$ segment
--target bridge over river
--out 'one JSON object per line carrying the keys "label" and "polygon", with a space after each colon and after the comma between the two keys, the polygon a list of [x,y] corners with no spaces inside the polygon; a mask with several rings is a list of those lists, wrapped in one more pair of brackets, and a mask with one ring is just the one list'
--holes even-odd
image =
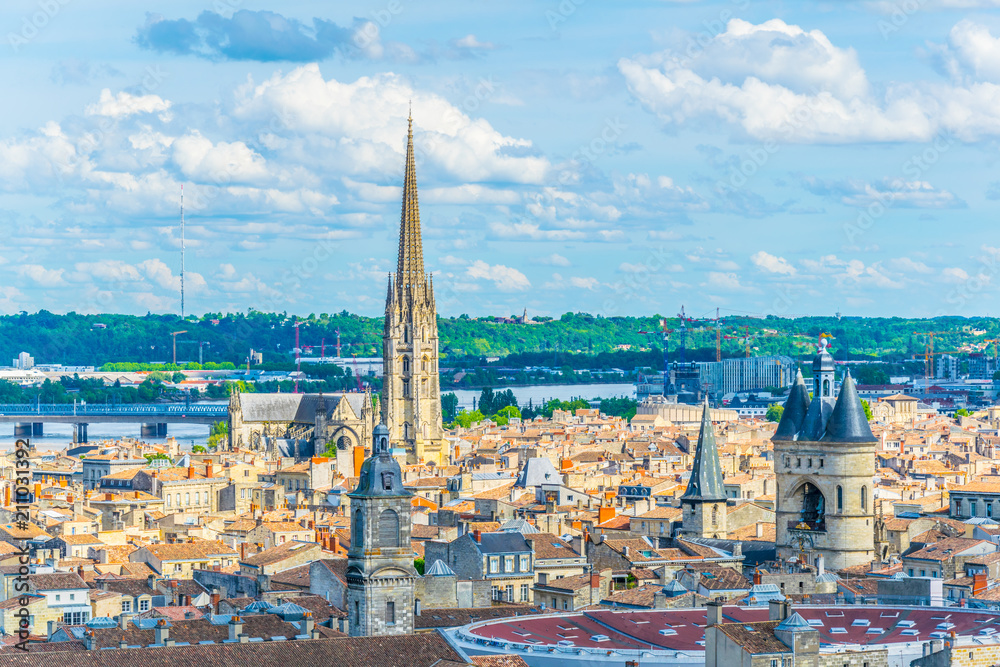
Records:
{"label": "bridge over river", "polygon": [[143,404],[117,405],[76,403],[72,404],[0,404],[0,423],[14,423],[15,437],[42,436],[44,423],[68,423],[74,425],[74,442],[87,442],[87,425],[91,423],[142,423],[141,434],[145,437],[166,437],[168,423],[202,424],[209,425],[228,419],[228,404]]}

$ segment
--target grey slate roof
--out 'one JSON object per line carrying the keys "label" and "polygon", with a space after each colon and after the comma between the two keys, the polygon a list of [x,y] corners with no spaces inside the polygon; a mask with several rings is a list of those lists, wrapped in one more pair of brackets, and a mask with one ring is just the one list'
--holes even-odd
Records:
{"label": "grey slate roof", "polygon": [[776,626],[775,630],[781,631],[798,632],[809,631],[813,632],[817,631],[797,612],[795,612]]}
{"label": "grey slate roof", "polygon": [[522,517],[516,517],[511,519],[510,519],[500,527],[499,532],[515,532],[523,534],[533,534],[541,532]]}
{"label": "grey slate roof", "polygon": [[425,571],[424,576],[456,576],[456,573],[440,559],[436,559],[434,563]]}
{"label": "grey slate roof", "polygon": [[[486,554],[492,554],[522,552],[532,552],[531,547],[521,533],[480,533],[481,542],[475,544],[481,553]],[[470,534],[469,537],[475,543],[474,537]]]}
{"label": "grey slate roof", "polygon": [[826,427],[826,432],[822,439],[826,441],[848,443],[875,442],[876,438],[872,433],[853,379],[848,371],[843,382],[835,407]]}
{"label": "grey slate roof", "polygon": [[[316,411],[320,400],[320,394],[258,393],[241,393],[238,398],[245,422],[285,422],[314,423]],[[336,409],[343,397],[357,417],[360,418],[362,408],[366,397],[365,393],[349,392],[347,393],[323,394],[328,418]]]}
{"label": "grey slate roof", "polygon": [[800,429],[809,407],[810,400],[807,386],[800,370],[798,370],[796,379],[791,389],[788,397],[784,405],[784,410],[772,440],[777,441],[794,440]]}
{"label": "grey slate roof", "polygon": [[[408,497],[414,495],[403,487],[402,474],[399,463],[390,456],[388,449],[384,449],[375,453],[364,461],[359,476],[358,486],[351,492],[346,495],[350,497]],[[373,438],[377,443],[381,437],[388,438],[388,430],[384,425],[380,424],[375,427],[373,434]]]}
{"label": "grey slate roof", "polygon": [[525,488],[539,486],[546,484],[561,484],[563,480],[561,476],[548,458],[531,458],[526,461],[525,465],[515,483],[515,487],[520,488]]}
{"label": "grey slate roof", "polygon": [[707,402],[703,410],[702,422],[691,475],[688,482],[687,488],[682,498],[700,500],[725,500],[726,496],[716,442]]}

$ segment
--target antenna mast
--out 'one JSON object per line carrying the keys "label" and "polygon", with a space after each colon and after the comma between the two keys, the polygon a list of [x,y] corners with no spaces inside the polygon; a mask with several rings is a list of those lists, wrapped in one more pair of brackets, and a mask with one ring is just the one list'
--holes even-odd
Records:
{"label": "antenna mast", "polygon": [[184,201],[183,184],[181,184],[181,224],[180,228],[181,234],[181,259],[180,282],[180,313],[183,320],[185,311],[184,297],[185,261],[185,231],[184,208]]}

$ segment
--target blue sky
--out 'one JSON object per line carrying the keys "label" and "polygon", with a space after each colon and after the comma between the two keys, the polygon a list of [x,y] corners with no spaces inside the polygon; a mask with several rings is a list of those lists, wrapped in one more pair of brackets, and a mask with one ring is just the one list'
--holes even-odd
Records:
{"label": "blue sky", "polygon": [[440,313],[557,315],[570,310],[613,315],[715,311],[782,315],[843,314],[916,316],[997,314],[1000,110],[1000,0],[879,0],[850,2],[511,0],[505,3],[392,0],[347,3],[228,0],[127,3],[108,0],[8,0],[0,9],[0,69],[8,92],[0,124],[0,311],[175,312],[179,309],[179,195],[184,186],[187,218],[187,311],[382,312],[386,274],[394,268],[408,105],[412,102],[427,269],[434,273]]}

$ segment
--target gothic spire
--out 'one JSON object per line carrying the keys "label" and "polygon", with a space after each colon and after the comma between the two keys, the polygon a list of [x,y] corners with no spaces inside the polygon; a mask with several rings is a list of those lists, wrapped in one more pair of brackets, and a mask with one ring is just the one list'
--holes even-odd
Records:
{"label": "gothic spire", "polygon": [[710,409],[706,400],[704,406],[701,427],[691,475],[683,498],[689,498],[699,500],[725,500],[726,498],[720,461],[713,428],[710,416]]}
{"label": "gothic spire", "polygon": [[412,111],[408,120],[409,125],[408,130],[405,173],[403,190],[397,273],[396,282],[397,288],[411,292],[415,287],[424,284],[424,269],[414,153],[413,144]]}

